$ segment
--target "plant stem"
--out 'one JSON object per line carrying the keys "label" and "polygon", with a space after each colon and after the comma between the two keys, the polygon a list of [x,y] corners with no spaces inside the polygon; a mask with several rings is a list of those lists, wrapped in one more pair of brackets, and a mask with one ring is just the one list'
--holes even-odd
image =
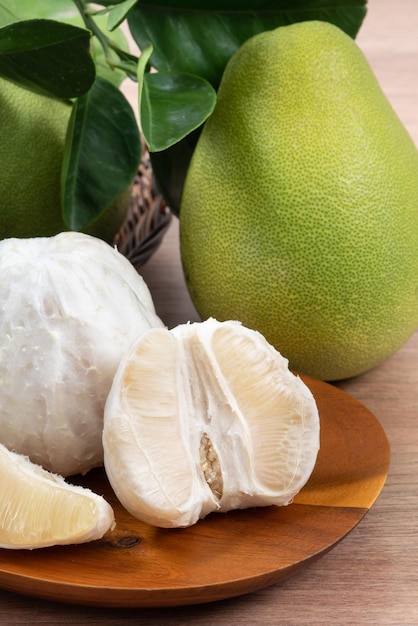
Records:
{"label": "plant stem", "polygon": [[106,61],[111,69],[119,69],[125,72],[131,79],[136,80],[136,67],[138,59],[134,56],[127,53],[121,50],[113,43],[111,39],[107,37],[97,25],[91,14],[88,10],[86,0],[73,0],[82,18],[87,29],[91,31],[94,36],[98,39],[104,51]]}
{"label": "plant stem", "polygon": [[104,50],[107,58],[108,49],[109,51],[108,39],[97,26],[94,20],[89,14],[87,10],[86,4],[84,0],[73,0],[84,22],[87,29],[92,31],[92,32],[97,38],[100,42]]}

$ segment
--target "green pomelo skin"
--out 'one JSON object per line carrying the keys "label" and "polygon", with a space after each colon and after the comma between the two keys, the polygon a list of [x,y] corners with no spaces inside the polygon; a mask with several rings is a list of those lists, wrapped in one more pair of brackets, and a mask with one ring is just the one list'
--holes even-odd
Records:
{"label": "green pomelo skin", "polygon": [[[7,80],[0,78],[0,239],[11,237],[24,237],[51,236],[68,229],[63,220],[61,212],[61,170],[64,152],[64,143],[72,107],[64,102],[33,93]],[[93,223],[86,228],[86,232],[111,242],[123,221],[129,206],[130,194],[129,189]]]}
{"label": "green pomelo skin", "polygon": [[362,52],[353,40],[332,24],[310,21],[263,33],[248,40],[229,62],[220,87],[216,109],[204,128],[188,172],[180,214],[182,263],[191,297],[201,318],[236,319],[259,331],[288,359],[293,369],[327,381],[354,376],[375,366],[397,350],[418,327],[418,151],[381,90]]}

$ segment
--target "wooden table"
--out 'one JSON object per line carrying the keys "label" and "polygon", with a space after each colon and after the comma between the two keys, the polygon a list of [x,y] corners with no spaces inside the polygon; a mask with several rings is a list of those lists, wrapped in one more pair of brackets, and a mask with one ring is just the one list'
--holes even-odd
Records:
{"label": "wooden table", "polygon": [[[284,582],[246,596],[201,606],[172,609],[144,610],[123,610],[90,608],[63,605],[29,598],[0,590],[0,624],[95,624],[188,625],[198,626],[273,625],[331,624],[418,625],[418,331],[397,353],[375,369],[357,378],[338,383],[338,387],[357,398],[373,412],[386,431],[392,450],[391,464],[386,485],[374,506],[360,524],[334,549],[302,572]],[[367,55],[387,95],[418,145],[418,3],[414,0],[369,0],[369,12],[357,41]],[[142,272],[154,296],[158,311],[169,326],[191,319],[198,319],[185,288],[178,252],[178,223],[174,221],[160,248]]]}

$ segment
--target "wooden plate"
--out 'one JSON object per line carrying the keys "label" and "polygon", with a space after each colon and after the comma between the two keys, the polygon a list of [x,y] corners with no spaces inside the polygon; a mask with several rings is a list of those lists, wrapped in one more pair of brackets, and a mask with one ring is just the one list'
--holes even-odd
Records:
{"label": "wooden plate", "polygon": [[117,525],[115,530],[100,541],[83,545],[49,548],[30,551],[0,550],[0,588],[46,599],[94,606],[123,607],[157,607],[204,603],[244,594],[275,583],[301,570],[327,552],[354,528],[371,507],[382,489],[387,475],[390,453],[385,433],[373,415],[360,403],[342,391],[328,384],[303,377],[316,397],[321,419],[321,448],[315,469],[308,483],[288,507],[269,507],[211,515],[188,529],[158,529],[139,522],[129,515],[118,503],[108,484],[103,470],[92,471],[79,482],[106,496],[115,509]]}

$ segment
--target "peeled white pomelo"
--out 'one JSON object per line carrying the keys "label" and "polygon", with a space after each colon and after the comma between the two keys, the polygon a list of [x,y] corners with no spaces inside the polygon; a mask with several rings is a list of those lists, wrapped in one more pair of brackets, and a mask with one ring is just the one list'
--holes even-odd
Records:
{"label": "peeled white pomelo", "polygon": [[65,476],[86,471],[103,463],[102,433],[104,404],[121,357],[133,339],[152,327],[162,327],[162,322],[156,314],[150,293],[144,281],[126,258],[102,240],[81,233],[66,232],[53,237],[26,239],[6,239],[0,242],[0,441],[9,449],[28,456],[34,462],[55,473]]}
{"label": "peeled white pomelo", "polygon": [[136,340],[122,359],[106,402],[103,435],[105,469],[116,495],[127,510],[142,521],[161,527],[189,526],[212,512],[259,506],[287,505],[306,483],[315,465],[319,446],[320,423],[316,402],[306,384],[288,370],[288,361],[266,341],[262,335],[235,322],[220,322],[210,319],[204,322],[180,325],[173,329],[151,329]]}

